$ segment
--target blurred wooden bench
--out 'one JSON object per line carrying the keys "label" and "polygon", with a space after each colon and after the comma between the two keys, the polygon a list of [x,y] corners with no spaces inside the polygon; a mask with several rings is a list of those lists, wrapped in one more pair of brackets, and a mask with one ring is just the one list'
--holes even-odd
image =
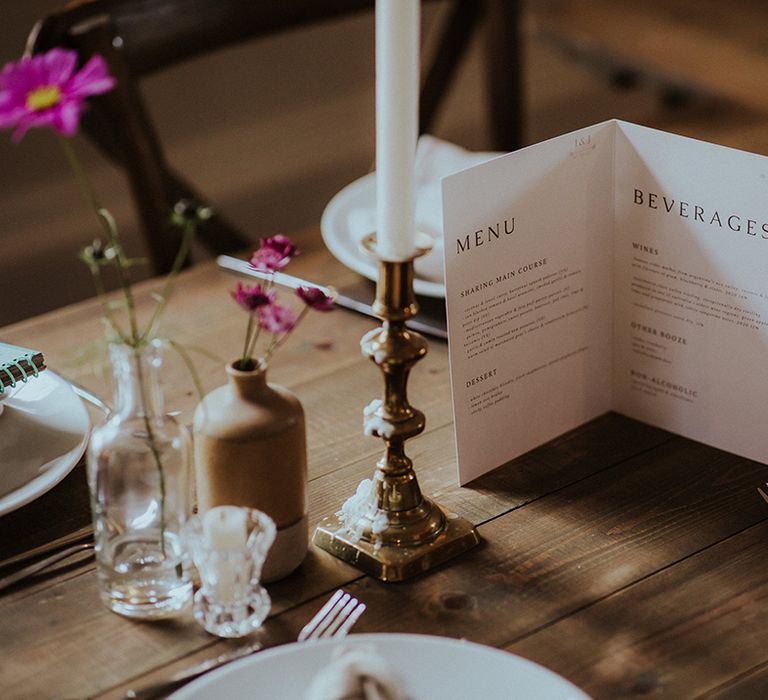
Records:
{"label": "blurred wooden bench", "polygon": [[674,86],[710,94],[733,101],[747,108],[768,113],[768,4],[760,0],[737,0],[733,3],[716,0],[546,0],[528,3],[530,29],[543,37],[557,42],[575,52],[613,63],[617,67],[633,69]]}
{"label": "blurred wooden bench", "polygon": [[526,40],[554,47],[572,61],[584,64],[587,70],[605,73],[606,79],[621,87],[641,86],[655,90],[659,105],[643,124],[711,142],[762,154],[768,153],[768,5],[761,0],[737,0],[727,3],[715,0],[529,0],[522,23]]}

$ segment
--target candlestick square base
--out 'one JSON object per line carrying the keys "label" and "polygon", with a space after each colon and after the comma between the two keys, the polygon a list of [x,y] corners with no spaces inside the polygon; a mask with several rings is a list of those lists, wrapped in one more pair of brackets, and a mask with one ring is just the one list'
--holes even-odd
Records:
{"label": "candlestick square base", "polygon": [[321,521],[314,533],[313,542],[318,547],[351,564],[365,573],[383,581],[392,582],[402,581],[424,572],[466,551],[479,544],[480,538],[474,526],[467,520],[451,513],[445,513],[445,526],[439,534],[429,542],[411,546],[375,544],[355,537],[347,530],[343,522],[335,515],[327,517]]}

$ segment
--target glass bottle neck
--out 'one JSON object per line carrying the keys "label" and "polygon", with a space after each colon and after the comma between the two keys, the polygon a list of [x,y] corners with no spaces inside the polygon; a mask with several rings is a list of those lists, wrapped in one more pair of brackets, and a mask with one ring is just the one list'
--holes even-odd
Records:
{"label": "glass bottle neck", "polygon": [[137,349],[121,344],[111,344],[110,353],[114,383],[114,399],[115,413],[124,417],[131,415],[154,417],[163,413],[162,394],[159,387],[158,376],[162,361],[161,354],[161,344],[157,341],[153,341]]}

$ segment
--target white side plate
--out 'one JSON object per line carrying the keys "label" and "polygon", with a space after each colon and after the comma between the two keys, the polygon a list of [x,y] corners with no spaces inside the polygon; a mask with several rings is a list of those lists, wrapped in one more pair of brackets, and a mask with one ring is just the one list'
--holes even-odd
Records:
{"label": "white side plate", "polygon": [[30,502],[55,486],[73,469],[85,450],[89,433],[89,420],[86,408],[67,382],[49,370],[45,370],[40,376],[19,387],[11,396],[2,402],[3,410],[0,416],[0,515],[8,513]]}
{"label": "white side plate", "polygon": [[[362,251],[360,243],[364,236],[372,232],[375,226],[376,206],[376,188],[375,173],[369,173],[345,187],[334,196],[324,210],[321,220],[321,231],[325,244],[333,255],[347,267],[371,280],[376,281],[378,273],[376,262]],[[443,281],[433,281],[420,277],[420,269],[425,266],[439,270],[439,277],[442,278],[442,245],[439,244],[423,258],[416,261],[415,268],[414,290],[416,294],[430,297],[445,298],[445,287]],[[431,227],[417,220],[417,228],[429,235],[437,242],[437,235],[442,236],[442,232],[432,231]]]}

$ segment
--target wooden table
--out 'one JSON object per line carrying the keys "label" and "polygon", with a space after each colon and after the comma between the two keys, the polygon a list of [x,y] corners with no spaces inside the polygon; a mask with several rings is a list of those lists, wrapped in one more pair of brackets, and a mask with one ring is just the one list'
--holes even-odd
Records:
{"label": "wooden table", "polygon": [[[268,644],[288,643],[334,588],[344,586],[369,606],[355,630],[362,632],[407,632],[461,637],[514,652],[548,666],[596,697],[765,697],[768,690],[768,508],[755,491],[768,477],[764,466],[610,413],[533,451],[463,488],[457,486],[446,345],[432,340],[429,356],[415,369],[410,386],[411,401],[427,415],[427,431],[409,446],[423,490],[443,505],[476,523],[484,541],[480,547],[419,578],[400,584],[383,584],[313,548],[299,572],[269,589],[275,604],[262,635]],[[189,616],[169,623],[138,623],[108,612],[99,603],[93,562],[82,562],[0,596],[0,693],[4,698],[119,697],[127,689],[217,654],[227,644],[205,634]],[[362,408],[381,393],[380,371],[359,354],[359,338],[375,322],[342,310],[332,315],[311,315],[273,362],[270,379],[291,387],[302,400],[308,418],[311,522],[335,510],[373,470],[380,442],[362,435]],[[237,355],[246,320],[227,295],[235,280],[207,262],[183,274],[165,326],[182,343],[218,353],[223,361],[196,356],[206,391],[224,383],[223,362]],[[107,396],[107,382],[90,365],[73,363],[78,351],[101,334],[96,304],[87,302],[3,329],[0,338],[44,349],[51,366]],[[0,518],[0,559],[88,522],[88,504],[82,464],[59,486],[27,507]],[[312,231],[301,242],[305,252],[293,265],[293,272],[322,282],[342,283],[352,275],[332,260]],[[168,408],[182,409],[187,423],[197,400],[182,366],[169,359],[163,376]],[[764,430],[764,415],[754,415],[754,430]],[[141,286],[143,306],[155,282]]]}

